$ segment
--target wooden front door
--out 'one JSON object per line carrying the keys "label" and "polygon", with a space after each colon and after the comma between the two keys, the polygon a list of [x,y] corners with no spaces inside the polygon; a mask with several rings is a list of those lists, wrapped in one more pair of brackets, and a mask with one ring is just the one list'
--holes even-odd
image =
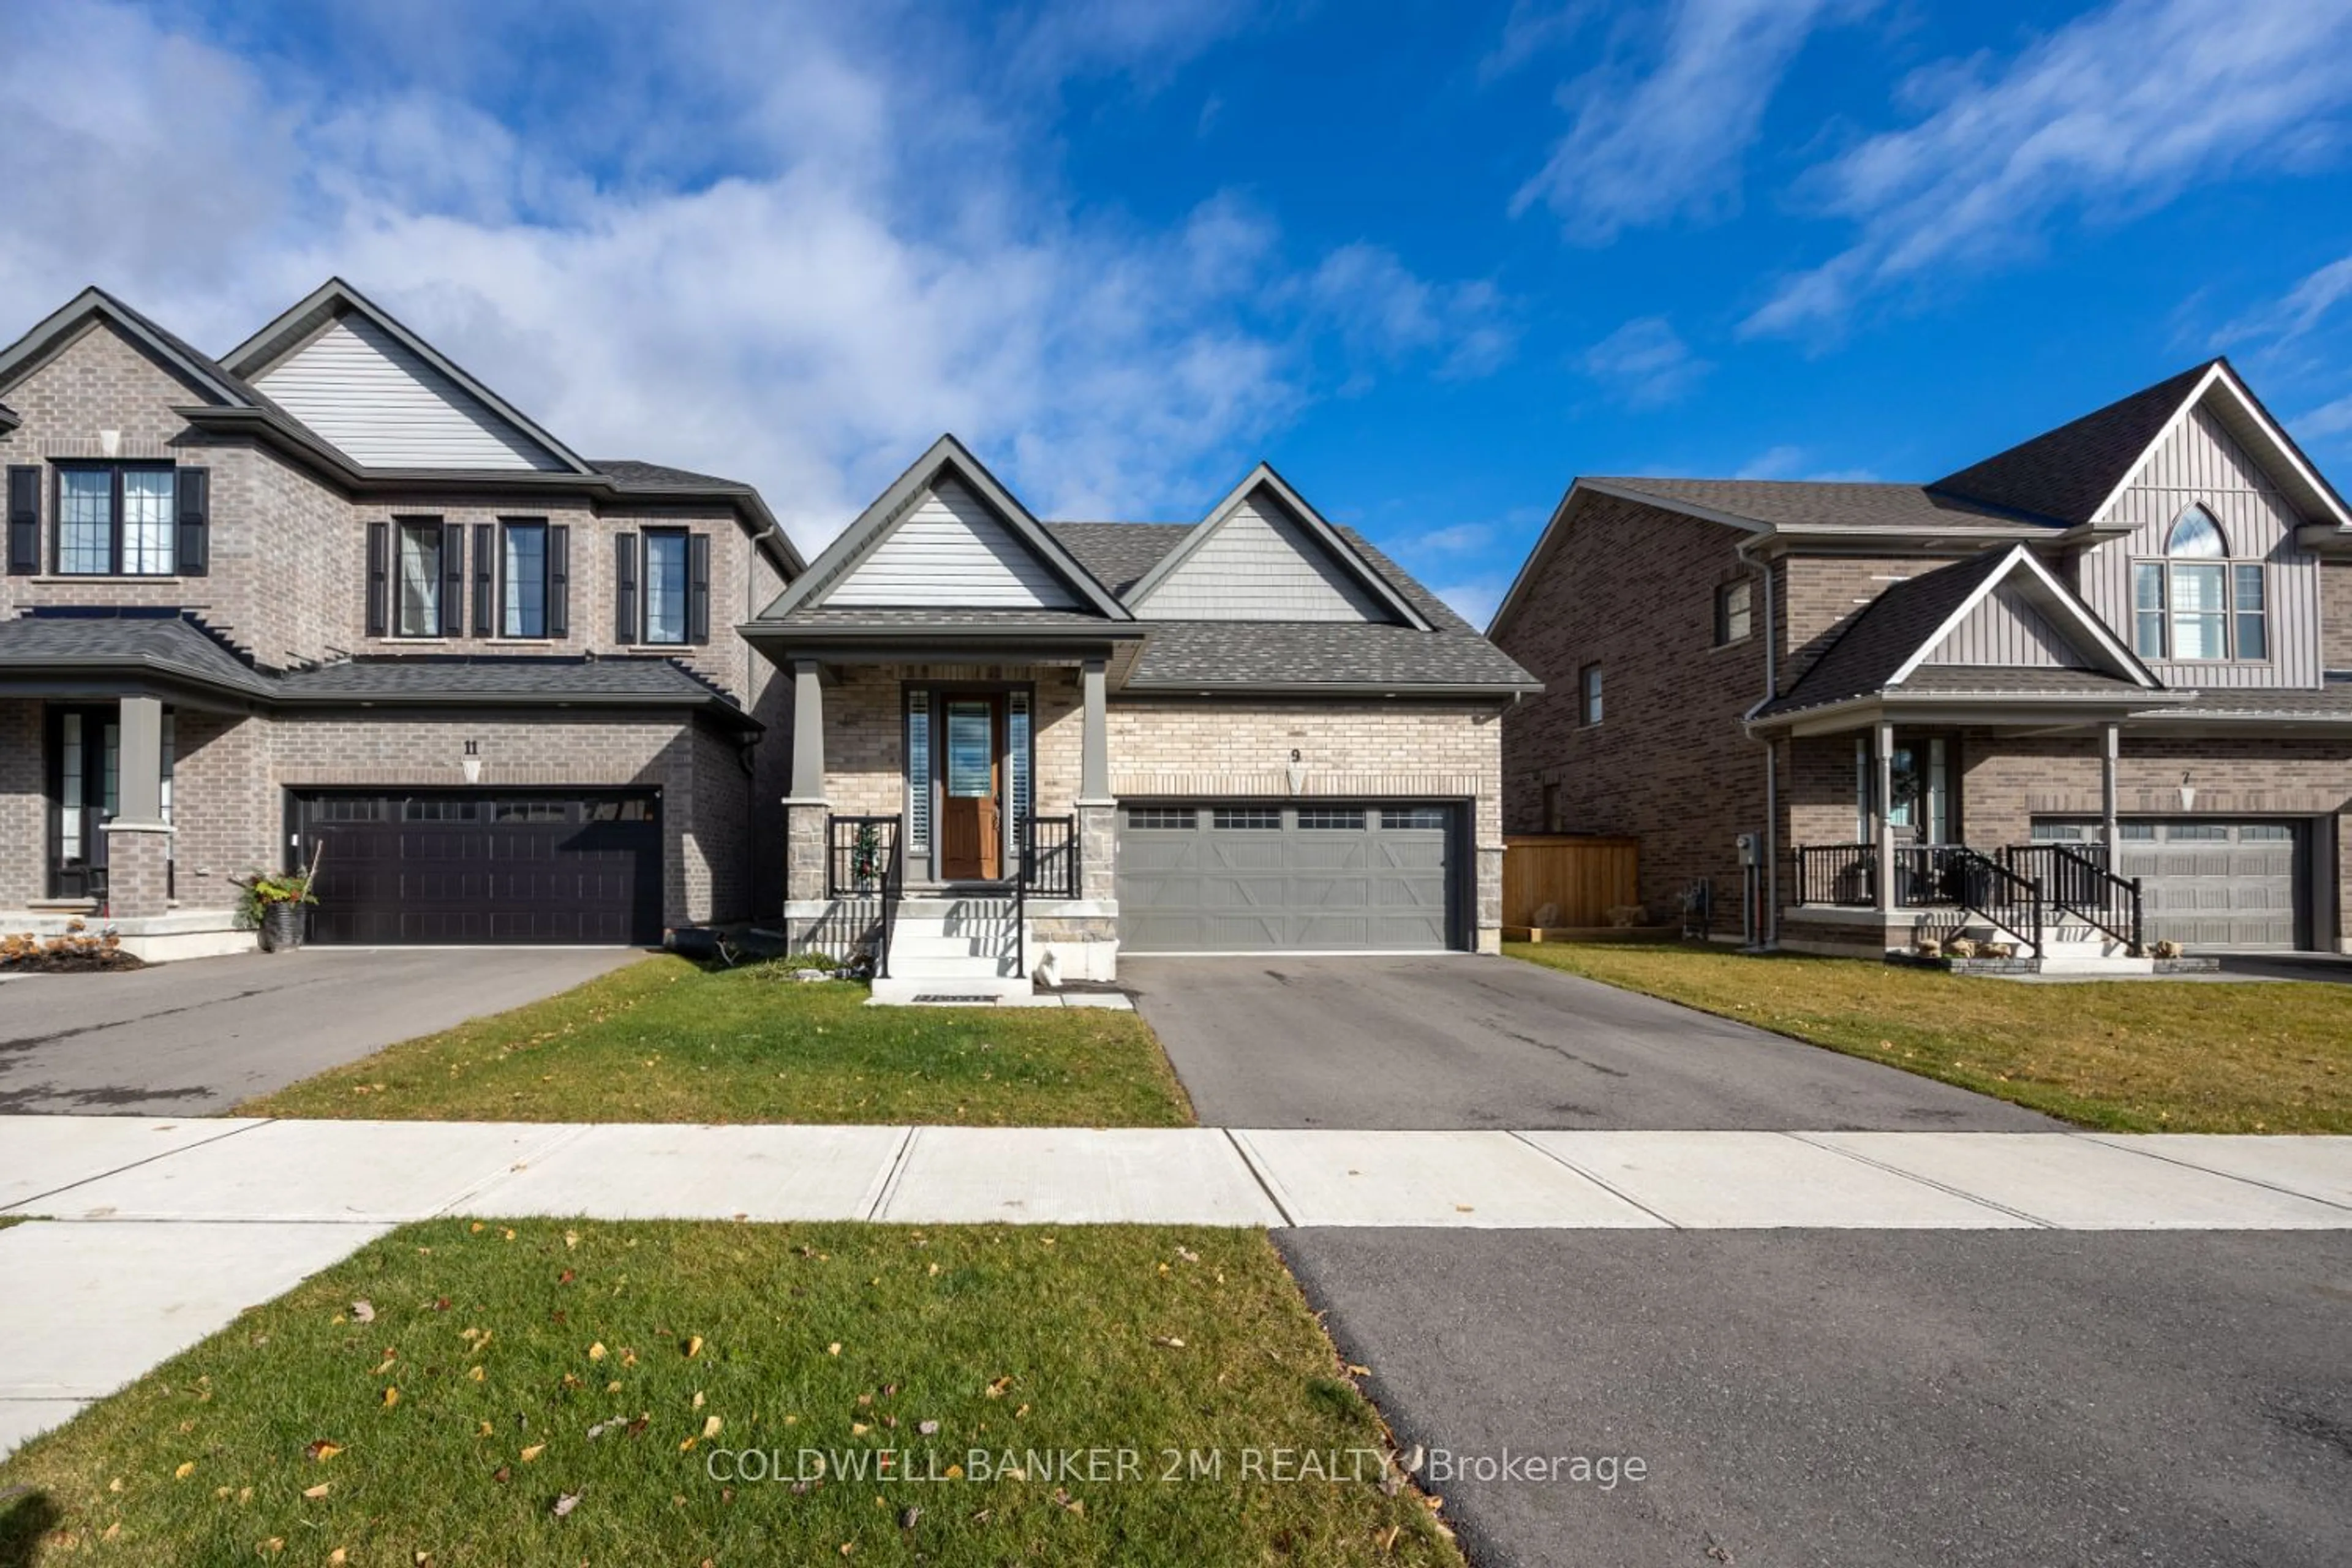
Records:
{"label": "wooden front door", "polygon": [[1002,877],[1001,789],[1004,729],[1003,698],[995,696],[950,698],[945,703],[942,755],[940,875],[944,880],[995,880]]}

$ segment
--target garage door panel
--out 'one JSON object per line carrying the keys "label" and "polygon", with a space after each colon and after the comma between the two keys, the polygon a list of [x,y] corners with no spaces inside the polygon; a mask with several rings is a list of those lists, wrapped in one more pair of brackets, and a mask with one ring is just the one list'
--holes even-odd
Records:
{"label": "garage door panel", "polygon": [[2305,936],[2300,924],[2309,901],[2304,826],[2293,823],[2126,818],[2116,864],[2120,876],[2141,880],[2143,909],[2149,940],[2172,940],[2192,947],[2294,948]]}
{"label": "garage door panel", "polygon": [[328,944],[650,943],[659,939],[662,843],[656,802],[649,793],[542,791],[373,795],[317,792],[297,795],[295,815],[306,843],[320,847],[320,905],[311,911],[311,940]]}
{"label": "garage door panel", "polygon": [[[1251,952],[1444,949],[1451,944],[1456,868],[1450,854],[1452,806],[1389,807],[1318,805],[1307,806],[1213,806],[1196,803],[1127,809],[1122,815],[1117,876],[1123,942],[1131,952]],[[1197,878],[1170,877],[1162,868],[1188,860],[1204,868]]]}

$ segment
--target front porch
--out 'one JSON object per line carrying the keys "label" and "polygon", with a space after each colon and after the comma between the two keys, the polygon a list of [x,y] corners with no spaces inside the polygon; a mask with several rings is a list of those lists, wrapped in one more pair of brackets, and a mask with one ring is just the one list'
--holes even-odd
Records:
{"label": "front porch", "polygon": [[1114,980],[1118,942],[1107,707],[1115,648],[1092,638],[1080,646],[1029,646],[1020,658],[951,663],[879,648],[785,660],[793,680],[793,777],[786,809],[788,856],[784,935],[790,946],[845,960],[863,952],[875,965],[877,999],[1023,997],[1040,976],[1055,984]]}

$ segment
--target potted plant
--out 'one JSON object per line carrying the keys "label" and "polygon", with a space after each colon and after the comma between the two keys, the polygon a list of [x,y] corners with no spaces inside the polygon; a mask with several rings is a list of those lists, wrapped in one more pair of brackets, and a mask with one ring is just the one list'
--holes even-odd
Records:
{"label": "potted plant", "polygon": [[310,869],[279,875],[257,872],[236,884],[241,891],[239,912],[241,923],[258,930],[263,949],[271,952],[292,951],[301,946],[304,929],[303,906],[318,903],[313,889],[316,873],[315,860]]}

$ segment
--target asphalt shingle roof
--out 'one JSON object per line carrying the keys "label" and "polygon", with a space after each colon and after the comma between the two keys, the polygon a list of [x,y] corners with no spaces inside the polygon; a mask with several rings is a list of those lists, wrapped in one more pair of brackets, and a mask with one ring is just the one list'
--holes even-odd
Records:
{"label": "asphalt shingle roof", "polygon": [[1786,693],[1763,708],[1759,717],[1768,717],[1845,700],[1885,689],[1903,664],[2001,564],[2010,552],[1994,549],[1889,587],[1849,622],[1845,629]]}
{"label": "asphalt shingle roof", "polygon": [[1123,595],[1192,531],[1194,524],[1083,521],[1049,521],[1043,525],[1080,563],[1116,595]]}
{"label": "asphalt shingle roof", "polygon": [[1968,666],[1923,664],[1895,689],[1901,692],[1983,696],[2112,695],[2127,698],[2150,696],[2149,689],[2137,683],[2097,670],[2034,667]]}
{"label": "asphalt shingle roof", "polygon": [[1935,481],[1934,489],[2047,516],[2068,525],[2086,523],[2217,361],[2209,361]]}
{"label": "asphalt shingle roof", "polygon": [[1776,528],[1936,529],[2038,526],[2054,526],[2054,520],[1937,491],[1933,487],[1878,482],[1789,481],[1594,476],[1591,481],[1666,501],[1695,505]]}
{"label": "asphalt shingle roof", "polygon": [[524,698],[554,701],[674,702],[689,705],[726,700],[722,691],[668,658],[635,657],[584,659],[518,657],[494,658],[423,656],[354,658],[289,673],[273,683],[278,696],[288,700]]}
{"label": "asphalt shingle roof", "polygon": [[742,482],[677,468],[634,459],[588,459],[590,468],[629,489],[697,489],[711,487],[738,487]]}
{"label": "asphalt shingle roof", "polygon": [[0,622],[0,667],[76,666],[146,669],[255,695],[271,689],[271,680],[200,625],[175,610],[35,614]]}

